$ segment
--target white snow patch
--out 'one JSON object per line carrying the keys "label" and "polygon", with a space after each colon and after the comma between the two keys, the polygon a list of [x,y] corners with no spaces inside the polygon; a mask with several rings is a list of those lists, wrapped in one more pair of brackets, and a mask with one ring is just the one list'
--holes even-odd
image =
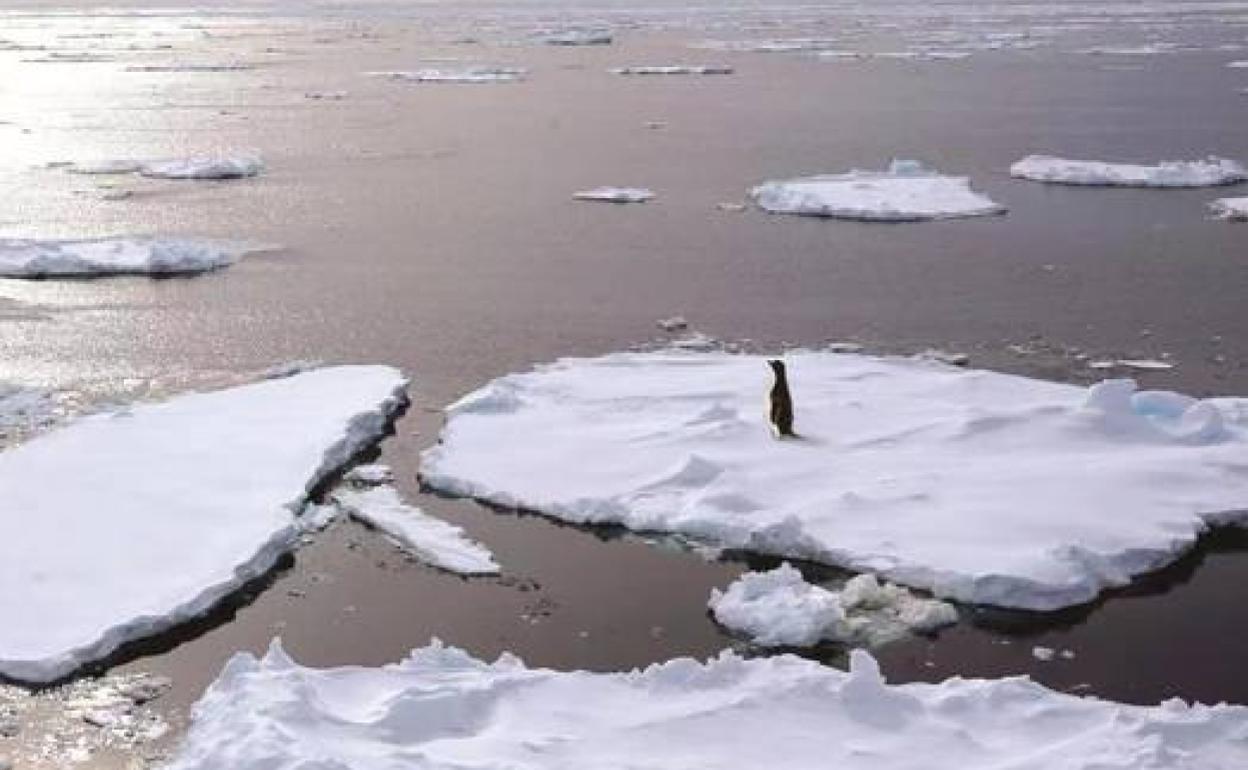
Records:
{"label": "white snow patch", "polygon": [[449,407],[441,443],[424,453],[421,478],[436,488],[581,523],[612,523],[638,530],[675,532],[721,546],[818,561],[876,575],[959,601],[1046,610],[1077,604],[1177,559],[1211,523],[1248,524],[1248,399],[1194,399],[1177,393],[1139,390],[1131,380],[1109,380],[1088,388],[916,360],[800,351],[786,355],[800,440],[773,440],[762,409],[771,378],[764,357],[664,349],[566,360],[495,380]]}
{"label": "white snow patch", "polygon": [[161,275],[201,273],[225,267],[258,248],[239,242],[178,238],[106,238],[95,240],[50,240],[0,239],[0,276],[17,278],[76,277],[130,274]]}
{"label": "white snow patch", "polygon": [[644,76],[651,75],[727,75],[733,73],[733,68],[725,65],[639,65],[614,68],[609,71],[614,74]]}
{"label": "white snow patch", "polygon": [[836,768],[843,770],[1125,770],[1236,769],[1248,763],[1248,707],[1188,705],[1175,699],[1150,708],[1060,694],[1022,677],[997,680],[951,679],[939,684],[887,685],[869,652],[854,650],[847,673],[790,655],[745,660],[728,651],[702,664],[686,657],[626,673],[563,672],[529,668],[509,654],[489,665],[437,642],[385,667],[304,668],[290,659],[276,640],[263,658],[237,653],[195,707],[189,735],[167,770],[294,770],[298,768],[510,768],[681,769]]}
{"label": "white snow patch", "polygon": [[1179,188],[1218,186],[1237,183],[1248,179],[1248,171],[1238,162],[1212,156],[1204,160],[1186,161],[1166,161],[1151,165],[1126,164],[1084,160],[1072,160],[1043,155],[1031,155],[1013,164],[1010,169],[1011,176],[1036,181],[1068,185]]}
{"label": "white snow patch", "polygon": [[342,489],[333,493],[333,499],[349,516],[373,527],[390,537],[402,548],[426,563],[444,570],[464,575],[497,574],[500,570],[491,553],[485,547],[469,538],[460,527],[428,515],[418,508],[404,503],[396,489],[388,484],[359,489]]}
{"label": "white snow patch", "polygon": [[389,71],[378,71],[366,73],[370,76],[410,82],[427,83],[453,83],[476,84],[517,82],[523,80],[527,71],[521,68],[475,66],[462,68],[426,68],[415,70]]}
{"label": "white snow patch", "polygon": [[576,192],[573,197],[579,200],[603,201],[617,203],[637,203],[649,201],[655,197],[654,191],[644,188],[616,187],[600,187]]}
{"label": "white snow patch", "polygon": [[786,563],[768,572],[750,572],[741,576],[723,592],[714,588],[708,605],[719,623],[763,646],[808,647],[825,640],[849,644],[879,645],[901,638],[910,632],[925,633],[958,622],[957,610],[946,602],[919,598],[901,586],[879,583],[873,575],[858,575],[837,592],[807,583],[798,570]]}
{"label": "white snow patch", "polygon": [[1233,197],[1231,198],[1221,198],[1210,203],[1210,208],[1217,217],[1224,219],[1240,221],[1248,221],[1248,197]]}
{"label": "white snow patch", "polygon": [[6,504],[0,514],[0,585],[21,586],[23,590],[0,592],[0,675],[33,682],[55,680],[108,655],[127,641],[156,634],[196,616],[271,567],[298,540],[300,513],[312,488],[378,439],[404,400],[405,381],[397,370],[382,366],[341,366],[209,393],[198,393],[81,419],[0,454],[0,486]]}
{"label": "white snow patch", "polygon": [[751,194],[761,208],[769,212],[829,217],[870,221],[915,221],[997,214],[1004,212],[1005,208],[971,189],[967,178],[945,176],[925,168],[915,161],[894,160],[886,172],[856,171],[845,173],[766,182],[752,190]]}

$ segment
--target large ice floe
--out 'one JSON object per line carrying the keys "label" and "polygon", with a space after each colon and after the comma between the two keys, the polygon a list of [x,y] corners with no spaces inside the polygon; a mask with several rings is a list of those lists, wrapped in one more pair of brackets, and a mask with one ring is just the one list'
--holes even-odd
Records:
{"label": "large ice floe", "polygon": [[1168,161],[1150,165],[1131,164],[1084,160],[1073,160],[1044,155],[1030,155],[1010,166],[1010,175],[1019,178],[1048,183],[1088,186],[1187,188],[1228,185],[1248,180],[1248,171],[1238,162],[1212,156],[1204,160],[1186,161]]}
{"label": "large ice floe", "polygon": [[856,170],[845,173],[766,182],[754,188],[751,194],[760,207],[769,212],[872,221],[902,222],[1001,214],[1006,208],[971,189],[967,178],[946,176],[927,169],[916,161],[894,160],[886,172]]}
{"label": "large ice floe", "polygon": [[880,582],[870,573],[856,576],[837,592],[806,582],[798,570],[785,563],[770,572],[747,572],[722,591],[714,588],[708,605],[718,623],[760,645],[770,647],[807,647],[826,641],[849,644],[881,645],[902,638],[911,633],[928,633],[958,621],[957,610],[949,603],[918,597],[903,587]]}
{"label": "large ice floe", "polygon": [[240,242],[185,238],[106,238],[89,240],[54,240],[0,239],[0,276],[21,278],[84,277],[114,275],[165,275],[202,273],[231,265],[242,257],[264,247]]}
{"label": "large ice floe", "polygon": [[415,651],[402,662],[383,667],[304,668],[291,660],[276,641],[261,660],[245,652],[234,656],[195,707],[188,737],[166,770],[287,770],[318,768],[424,769],[503,768],[518,770],[569,768],[673,770],[691,768],[816,770],[1240,770],[1248,761],[1248,707],[1191,705],[1173,699],[1155,707],[1132,706],[1057,693],[1022,677],[998,680],[951,679],[939,684],[887,684],[869,652],[853,650],[848,673],[789,655],[746,660],[728,651],[704,663],[684,658],[626,673],[565,672],[527,667],[511,654],[488,664],[436,643]]}
{"label": "large ice floe", "polygon": [[1240,221],[1248,221],[1248,197],[1219,198],[1208,205],[1217,218]]}
{"label": "large ice floe", "polygon": [[403,501],[397,489],[390,484],[392,474],[387,466],[371,465],[354,468],[346,477],[344,486],[334,491],[330,497],[331,503],[349,516],[383,533],[404,550],[423,562],[447,571],[463,575],[497,574],[500,570],[489,550],[466,535],[462,528],[431,516]]}
{"label": "large ice floe", "polygon": [[207,154],[180,158],[145,161],[130,159],[109,159],[63,164],[67,171],[77,174],[96,175],[126,174],[137,173],[147,177],[184,180],[214,180],[253,177],[263,172],[265,167],[261,157],[251,154]]}
{"label": "large ice floe", "polygon": [[766,358],[726,353],[665,350],[561,361],[493,381],[450,406],[441,442],[423,455],[422,478],[435,488],[580,523],[619,524],[636,530],[678,533],[723,546],[822,562],[880,576],[960,601],[1045,610],[1077,604],[1178,558],[1209,525],[1248,522],[1248,399],[1196,399],[1170,392],[1139,391],[1131,380],[1109,380],[1088,388],[910,359],[798,351],[786,356],[800,439],[775,441],[764,418],[763,400],[771,385]]}
{"label": "large ice floe", "polygon": [[404,402],[405,381],[397,369],[381,366],[340,366],[213,392],[197,393],[80,419],[0,454],[0,585],[21,588],[0,593],[0,675],[31,682],[52,681],[107,656],[127,641],[154,634],[199,615],[250,580],[262,575],[299,540],[300,514],[311,489],[380,437]]}
{"label": "large ice floe", "polygon": [[517,82],[524,79],[527,71],[521,68],[484,66],[471,66],[456,68],[425,68],[413,70],[377,71],[365,73],[370,76],[409,82],[428,83],[484,84]]}

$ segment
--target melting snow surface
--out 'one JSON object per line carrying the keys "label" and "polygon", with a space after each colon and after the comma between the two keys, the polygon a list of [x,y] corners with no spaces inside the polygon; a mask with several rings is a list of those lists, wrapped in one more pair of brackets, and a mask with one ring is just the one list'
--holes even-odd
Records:
{"label": "melting snow surface", "polygon": [[236,242],[173,238],[108,238],[95,240],[46,240],[0,239],[0,276],[26,278],[57,277],[79,277],[130,274],[164,275],[200,273],[228,266],[256,248]]}
{"label": "melting snow surface", "polygon": [[719,545],[818,561],[875,574],[955,600],[1045,610],[1087,602],[1104,589],[1175,560],[1212,523],[1246,523],[1248,506],[1248,399],[1194,399],[1176,393],[1138,390],[1131,380],[1110,380],[1088,388],[908,359],[798,351],[787,356],[799,440],[774,440],[762,413],[771,378],[765,357],[670,350],[561,361],[494,381],[450,406],[441,442],[423,455],[422,478],[436,488],[581,523],[612,523],[638,530],[676,532]]}
{"label": "melting snow surface", "polygon": [[1204,160],[1188,161],[1167,161],[1152,165],[1125,164],[1083,160],[1073,160],[1041,155],[1031,155],[1013,164],[1010,169],[1011,176],[1036,181],[1072,185],[1095,186],[1182,188],[1226,185],[1248,180],[1248,171],[1237,162],[1212,156]]}
{"label": "melting snow surface", "polygon": [[1150,708],[1060,694],[1022,677],[998,680],[951,679],[939,684],[887,685],[869,652],[854,650],[847,673],[790,655],[745,660],[727,651],[704,663],[684,658],[626,673],[565,672],[528,668],[510,654],[489,665],[438,643],[416,650],[404,661],[383,667],[306,668],[295,664],[275,641],[264,658],[236,654],[195,707],[189,735],[168,770],[292,770],[311,767],[446,770],[465,768],[651,770],[791,768],[795,770],[1135,770],[1237,770],[1248,764],[1248,707],[1188,705],[1174,699]]}
{"label": "melting snow surface", "polygon": [[114,413],[85,417],[0,454],[0,585],[23,587],[0,593],[0,675],[33,682],[55,680],[108,655],[127,641],[155,634],[196,616],[271,567],[296,542],[307,491],[378,439],[404,400],[405,381],[397,370],[382,366],[340,366],[215,392],[191,394]]}
{"label": "melting snow surface", "polygon": [[576,192],[573,197],[580,200],[605,201],[619,203],[630,203],[645,202],[654,198],[655,194],[651,190],[644,188],[599,187],[594,189]]}
{"label": "melting snow surface", "polygon": [[719,623],[762,646],[808,647],[825,640],[839,643],[877,645],[901,638],[910,632],[926,633],[957,622],[957,610],[948,603],[919,597],[902,587],[880,582],[871,574],[855,576],[839,591],[832,591],[806,582],[799,571],[786,563],[769,572],[747,572],[722,591],[713,588],[709,606]]}
{"label": "melting snow surface", "polygon": [[925,168],[915,161],[894,160],[887,172],[855,171],[845,173],[766,182],[752,190],[752,195],[760,207],[770,212],[873,221],[917,221],[1004,213],[1005,208],[971,189],[967,178],[945,176]]}

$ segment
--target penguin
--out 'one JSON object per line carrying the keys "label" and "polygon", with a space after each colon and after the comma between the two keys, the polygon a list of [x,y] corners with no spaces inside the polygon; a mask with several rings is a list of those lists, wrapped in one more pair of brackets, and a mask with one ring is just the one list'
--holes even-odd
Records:
{"label": "penguin", "polygon": [[796,436],[793,430],[793,421],[794,417],[792,399],[788,385],[785,366],[782,360],[772,359],[767,362],[774,374],[774,381],[767,400],[767,416],[773,431],[777,438],[791,438]]}

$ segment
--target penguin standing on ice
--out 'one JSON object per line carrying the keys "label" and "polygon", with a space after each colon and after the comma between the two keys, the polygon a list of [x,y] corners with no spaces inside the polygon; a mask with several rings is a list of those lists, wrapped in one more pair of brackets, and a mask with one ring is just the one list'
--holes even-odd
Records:
{"label": "penguin standing on ice", "polygon": [[792,400],[788,384],[785,365],[782,360],[772,359],[767,362],[774,374],[774,382],[768,396],[767,403],[767,414],[771,427],[777,438],[791,438],[796,436],[793,430],[793,423],[794,417]]}

